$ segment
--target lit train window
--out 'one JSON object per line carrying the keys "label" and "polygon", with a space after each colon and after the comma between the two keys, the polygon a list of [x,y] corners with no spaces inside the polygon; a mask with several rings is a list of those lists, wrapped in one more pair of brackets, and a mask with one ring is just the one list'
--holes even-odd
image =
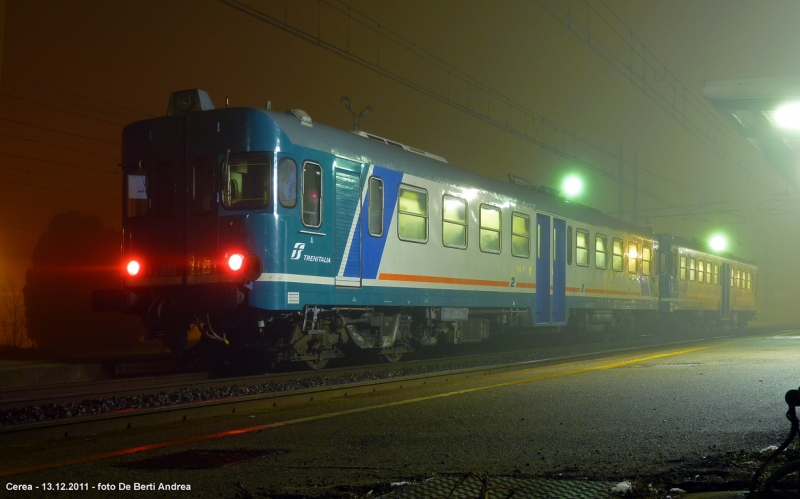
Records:
{"label": "lit train window", "polygon": [[409,186],[400,185],[398,195],[398,236],[401,240],[425,243],[428,237],[428,196],[427,191]]}
{"label": "lit train window", "polygon": [[704,283],[705,281],[705,264],[701,259],[698,263],[697,273],[698,273],[697,277],[697,281],[700,283]]}
{"label": "lit train window", "polygon": [[706,282],[707,284],[711,284],[712,280],[712,263],[707,261],[706,266]]}
{"label": "lit train window", "polygon": [[271,161],[266,154],[249,154],[227,154],[223,160],[222,173],[222,198],[224,207],[231,210],[246,210],[261,209],[267,206],[269,202],[271,167]]}
{"label": "lit train window", "polygon": [[736,287],[740,288],[744,287],[742,285],[741,270],[737,270],[736,273]]}
{"label": "lit train window", "polygon": [[576,234],[576,265],[581,266],[588,266],[589,262],[589,252],[588,248],[589,242],[589,232],[582,229],[577,229]]}
{"label": "lit train window", "polygon": [[484,252],[495,253],[500,253],[501,249],[501,212],[499,208],[493,206],[481,204],[480,209],[480,232],[479,236],[480,242],[480,250]]}
{"label": "lit train window", "polygon": [[215,199],[214,179],[213,175],[215,164],[211,158],[203,157],[195,160],[192,166],[192,207],[194,212],[199,214],[210,213],[214,207]]}
{"label": "lit train window", "polygon": [[518,213],[512,213],[512,244],[511,249],[512,255],[516,257],[529,258],[530,254],[530,217],[526,215]]}
{"label": "lit train window", "polygon": [[305,162],[303,165],[302,182],[302,221],[307,227],[317,228],[321,226],[321,217],[322,175],[321,166],[315,163]]}
{"label": "lit train window", "polygon": [[652,250],[650,246],[643,245],[642,250],[642,271],[643,275],[647,276],[651,275]]}
{"label": "lit train window", "polygon": [[714,264],[713,277],[713,284],[718,285],[719,285],[719,268],[720,270],[719,264]]}
{"label": "lit train window", "polygon": [[126,217],[133,218],[147,215],[149,204],[147,182],[147,176],[145,171],[133,166],[126,177],[126,187],[125,191],[126,201]]}
{"label": "lit train window", "polygon": [[638,273],[638,256],[639,258],[638,249],[638,243],[631,241],[629,241],[627,254],[628,258],[628,272],[634,274]]}
{"label": "lit train window", "polygon": [[292,208],[296,206],[297,200],[297,165],[293,159],[285,157],[280,160],[278,167],[278,195],[281,206],[288,208]]}
{"label": "lit train window", "polygon": [[448,247],[460,249],[465,249],[467,246],[467,229],[466,206],[466,200],[445,195],[443,199],[443,244]]}
{"label": "lit train window", "polygon": [[595,256],[596,268],[601,269],[607,269],[607,236],[597,234],[595,239]]}
{"label": "lit train window", "polygon": [[384,201],[384,185],[382,179],[375,177],[370,177],[369,182],[369,196],[368,200],[369,204],[368,215],[368,228],[370,235],[378,237],[383,236]]}
{"label": "lit train window", "polygon": [[695,281],[696,277],[696,259],[694,258],[690,258],[689,261],[689,280],[691,281]]}
{"label": "lit train window", "polygon": [[622,239],[613,238],[613,242],[612,265],[612,270],[619,272],[622,272],[623,268],[623,243]]}
{"label": "lit train window", "polygon": [[680,256],[680,280],[686,280],[687,278],[687,257],[685,256]]}

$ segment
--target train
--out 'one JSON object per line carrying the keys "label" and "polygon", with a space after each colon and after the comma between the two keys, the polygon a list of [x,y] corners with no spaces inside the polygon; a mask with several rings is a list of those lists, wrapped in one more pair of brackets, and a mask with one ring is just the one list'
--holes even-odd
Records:
{"label": "train", "polygon": [[339,130],[316,122],[303,110],[293,109],[284,113],[265,108],[215,108],[207,92],[191,89],[170,94],[167,116],[127,124],[122,133],[123,205],[121,286],[93,291],[93,309],[140,315],[149,340],[161,340],[173,353],[185,350],[190,329],[199,329],[203,344],[255,349],[276,362],[301,362],[316,370],[352,351],[372,354],[390,363],[419,348],[480,342],[503,331],[547,329],[603,338],[631,335],[637,328],[670,329],[701,326],[743,326],[756,317],[758,269],[755,263],[710,250],[706,244],[626,222],[564,198],[556,191],[512,175],[505,182],[452,165],[440,156],[366,132]]}

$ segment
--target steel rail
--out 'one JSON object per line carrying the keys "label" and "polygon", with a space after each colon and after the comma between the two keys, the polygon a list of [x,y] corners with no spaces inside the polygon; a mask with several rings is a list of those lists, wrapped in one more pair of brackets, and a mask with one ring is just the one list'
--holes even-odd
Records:
{"label": "steel rail", "polygon": [[[247,412],[367,393],[381,392],[424,385],[451,382],[488,374],[518,370],[538,366],[552,365],[579,360],[590,360],[606,356],[742,336],[754,336],[797,331],[792,329],[765,328],[757,331],[750,330],[728,335],[609,349],[600,351],[472,368],[459,369],[383,379],[340,384],[255,395],[242,396],[151,408],[119,411],[89,416],[59,419],[42,422],[0,427],[0,442],[7,444],[28,443],[79,435],[94,434],[123,429]],[[295,379],[298,374],[314,376],[333,374],[334,370],[321,372],[287,373]],[[364,372],[365,366],[346,369],[352,371]],[[396,370],[397,365],[384,365],[383,369]],[[427,362],[441,363],[444,359],[435,359]],[[447,359],[460,362],[466,358]],[[231,379],[218,381],[226,381],[230,384]]]}

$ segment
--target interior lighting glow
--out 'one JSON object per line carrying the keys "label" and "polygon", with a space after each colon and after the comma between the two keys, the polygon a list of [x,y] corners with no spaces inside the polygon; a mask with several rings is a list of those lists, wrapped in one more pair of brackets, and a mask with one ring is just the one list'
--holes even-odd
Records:
{"label": "interior lighting glow", "polygon": [[790,103],[778,108],[772,115],[778,127],[794,129],[800,129],[800,103]]}
{"label": "interior lighting glow", "polygon": [[228,260],[228,264],[231,270],[236,271],[241,270],[244,259],[244,255],[236,253],[231,255]]}
{"label": "interior lighting glow", "polygon": [[126,270],[129,275],[131,276],[135,276],[139,273],[140,269],[140,264],[135,260],[131,260],[126,266]]}
{"label": "interior lighting glow", "polygon": [[635,259],[638,257],[638,253],[636,249],[635,248],[631,248],[629,251],[628,255],[630,259]]}
{"label": "interior lighting glow", "polygon": [[710,243],[712,250],[717,251],[721,251],[725,250],[727,246],[727,242],[724,236],[720,235],[716,235],[711,238]]}
{"label": "interior lighting glow", "polygon": [[571,196],[570,197],[579,195],[583,189],[583,184],[582,180],[578,177],[573,175],[566,178],[563,184],[563,190],[567,196]]}

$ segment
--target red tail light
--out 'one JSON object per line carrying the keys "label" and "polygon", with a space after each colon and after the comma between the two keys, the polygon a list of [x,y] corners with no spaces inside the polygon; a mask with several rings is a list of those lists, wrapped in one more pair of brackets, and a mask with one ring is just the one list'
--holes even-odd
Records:
{"label": "red tail light", "polygon": [[236,271],[241,270],[244,259],[244,255],[237,253],[233,253],[228,259],[228,264],[230,269]]}
{"label": "red tail light", "polygon": [[139,272],[141,267],[138,261],[134,260],[132,260],[127,263],[126,268],[128,275],[132,277],[137,275]]}

